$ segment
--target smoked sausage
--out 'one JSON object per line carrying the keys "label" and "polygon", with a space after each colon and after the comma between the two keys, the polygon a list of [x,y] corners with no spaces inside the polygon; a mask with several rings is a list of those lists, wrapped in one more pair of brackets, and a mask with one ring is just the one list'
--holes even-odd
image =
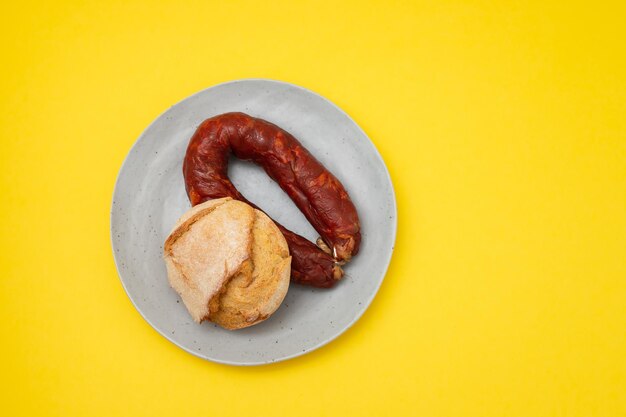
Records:
{"label": "smoked sausage", "polygon": [[230,197],[252,204],[234,186],[228,176],[228,159],[231,153],[238,158],[251,161],[261,166],[265,171],[290,197],[321,236],[317,245],[277,224],[287,241],[292,257],[292,281],[319,287],[331,287],[344,274],[340,266],[358,253],[361,238],[359,221],[356,209],[345,189],[338,179],[331,173],[289,133],[270,122],[241,113],[225,113],[208,119],[201,123],[190,140],[183,164],[183,172],[187,194],[193,206],[214,198]]}

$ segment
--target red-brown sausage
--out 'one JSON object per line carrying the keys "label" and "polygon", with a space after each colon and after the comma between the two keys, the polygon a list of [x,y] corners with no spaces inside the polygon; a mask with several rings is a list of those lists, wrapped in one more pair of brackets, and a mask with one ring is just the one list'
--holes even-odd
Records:
{"label": "red-brown sausage", "polygon": [[188,196],[193,206],[213,198],[231,197],[249,203],[236,189],[227,175],[228,158],[231,152],[240,159],[252,161],[261,166],[271,178],[275,180],[294,202],[321,236],[325,252],[309,241],[278,224],[287,241],[292,257],[292,279],[296,282],[319,287],[331,287],[344,274],[339,266],[358,253],[361,236],[358,216],[355,208],[342,184],[290,134],[272,123],[241,113],[226,113],[205,120],[198,128],[189,142],[183,166],[183,172]]}

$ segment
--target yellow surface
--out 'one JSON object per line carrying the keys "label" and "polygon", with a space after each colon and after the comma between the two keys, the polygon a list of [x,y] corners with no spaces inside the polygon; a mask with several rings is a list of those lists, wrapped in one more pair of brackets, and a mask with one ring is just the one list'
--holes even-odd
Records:
{"label": "yellow surface", "polygon": [[[264,7],[253,2],[142,2],[134,1],[43,3],[16,1],[4,6],[1,18],[0,183],[0,327],[0,407],[6,416],[259,416],[282,415],[311,416],[626,416],[626,7],[623,2],[561,3],[489,1],[271,3]],[[341,338],[312,354],[272,366],[240,368],[209,363],[183,352],[156,333],[133,308],[117,278],[109,243],[109,211],[114,182],[126,153],[143,129],[170,105],[199,90],[224,81],[247,77],[266,77],[296,83],[323,94],[348,112],[367,131],[388,164],[396,189],[399,208],[399,231],[395,255],[380,293],[362,319]]]}

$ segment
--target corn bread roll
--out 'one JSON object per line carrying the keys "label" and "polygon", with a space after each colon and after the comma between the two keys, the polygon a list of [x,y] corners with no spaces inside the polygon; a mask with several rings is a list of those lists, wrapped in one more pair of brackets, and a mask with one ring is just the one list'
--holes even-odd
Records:
{"label": "corn bread roll", "polygon": [[164,255],[170,284],[179,294],[192,317],[198,323],[207,319],[227,329],[237,329],[247,327],[265,320],[279,307],[287,292],[289,284],[291,259],[285,239],[275,224],[267,215],[245,203],[229,198],[223,198],[208,201],[193,207],[179,219],[164,245]]}

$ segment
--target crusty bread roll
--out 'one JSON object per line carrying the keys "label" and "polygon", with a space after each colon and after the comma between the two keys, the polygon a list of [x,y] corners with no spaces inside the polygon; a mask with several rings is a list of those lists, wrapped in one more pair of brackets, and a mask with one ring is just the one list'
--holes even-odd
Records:
{"label": "crusty bread roll", "polygon": [[245,203],[229,198],[223,198],[208,201],[193,207],[179,219],[164,245],[164,255],[170,284],[179,294],[192,317],[197,323],[207,319],[227,329],[237,329],[247,327],[265,320],[279,307],[287,292],[289,284],[291,259],[285,239],[275,224],[267,215]]}

